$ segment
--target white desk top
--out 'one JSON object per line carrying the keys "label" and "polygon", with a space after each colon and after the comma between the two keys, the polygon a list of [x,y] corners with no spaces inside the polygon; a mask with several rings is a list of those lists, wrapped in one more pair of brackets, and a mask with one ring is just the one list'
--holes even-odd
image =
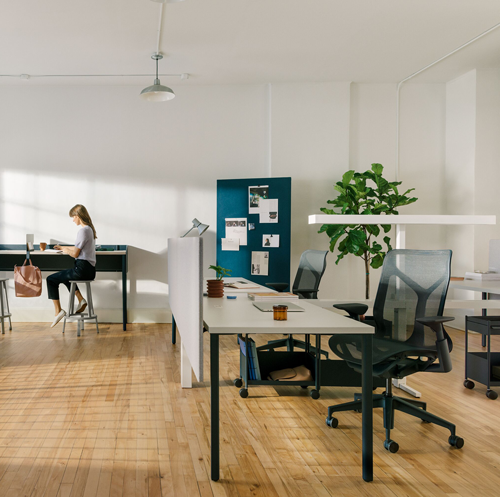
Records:
{"label": "white desk top", "polygon": [[[125,255],[127,252],[123,250],[116,250],[112,251],[96,251],[96,255]],[[0,254],[21,255],[26,255],[26,250],[0,250]],[[30,252],[30,255],[68,255],[61,253],[53,252],[49,252],[37,250]]]}
{"label": "white desk top", "polygon": [[482,292],[497,294],[500,294],[500,280],[492,281],[468,280],[461,281],[450,281],[450,288],[466,290]]}
{"label": "white desk top", "polygon": [[341,334],[374,334],[374,328],[370,326],[309,303],[305,300],[293,301],[298,305],[304,308],[306,312],[288,312],[288,321],[274,321],[272,312],[263,312],[253,306],[251,300],[242,295],[235,300],[229,300],[225,298],[203,298],[203,315],[205,328],[209,333],[222,334],[234,334],[238,333],[265,334],[273,333],[280,334],[322,334],[326,335]]}

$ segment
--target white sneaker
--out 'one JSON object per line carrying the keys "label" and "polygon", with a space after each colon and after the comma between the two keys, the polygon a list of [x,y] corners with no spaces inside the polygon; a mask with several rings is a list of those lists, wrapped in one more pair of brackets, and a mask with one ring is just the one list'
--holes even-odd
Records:
{"label": "white sneaker", "polygon": [[76,313],[81,313],[86,310],[87,304],[87,303],[85,299],[82,299],[79,303],[75,312]]}
{"label": "white sneaker", "polygon": [[62,319],[66,316],[66,312],[63,310],[61,310],[55,317],[55,318],[52,324],[51,323],[51,328],[55,327],[61,320]]}

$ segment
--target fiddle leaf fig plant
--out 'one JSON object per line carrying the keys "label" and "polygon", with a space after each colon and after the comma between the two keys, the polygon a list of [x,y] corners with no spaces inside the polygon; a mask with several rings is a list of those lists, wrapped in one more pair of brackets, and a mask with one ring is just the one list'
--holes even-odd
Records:
{"label": "fiddle leaf fig plant", "polygon": [[[412,188],[400,193],[398,188],[402,182],[390,182],[382,176],[383,168],[381,164],[373,163],[370,170],[361,173],[350,170],[343,175],[342,180],[336,183],[334,188],[339,194],[335,199],[326,201],[333,207],[320,209],[323,213],[332,215],[347,214],[380,215],[398,215],[398,208],[416,202],[417,198],[408,195],[416,189]],[[375,269],[382,266],[386,253],[392,250],[390,236],[383,236],[386,249],[375,239],[382,233],[388,233],[391,228],[390,224],[375,225],[371,224],[323,224],[318,233],[325,233],[330,239],[330,251],[334,252],[336,245],[338,250],[336,265],[348,254],[352,254],[363,259],[365,266],[365,298],[369,300],[370,267]]]}
{"label": "fiddle leaf fig plant", "polygon": [[223,268],[220,266],[216,266],[212,265],[208,267],[216,272],[216,278],[217,280],[221,280],[225,277],[223,276],[229,275],[232,271],[233,270]]}

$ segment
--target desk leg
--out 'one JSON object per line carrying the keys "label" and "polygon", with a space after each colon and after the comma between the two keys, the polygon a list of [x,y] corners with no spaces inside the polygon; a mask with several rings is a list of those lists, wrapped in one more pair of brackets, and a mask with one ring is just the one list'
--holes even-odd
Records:
{"label": "desk leg", "polygon": [[211,396],[211,478],[214,482],[219,480],[220,453],[219,452],[219,336],[216,334],[210,334],[210,374]]}
{"label": "desk leg", "polygon": [[172,314],[172,344],[176,344],[176,324],[174,316]]}
{"label": "desk leg", "polygon": [[373,385],[373,335],[363,335],[362,342],[362,466],[363,480],[368,482],[373,481]]}
{"label": "desk leg", "polygon": [[[486,347],[486,335],[483,334],[482,337],[482,347]],[[482,300],[488,300],[488,293],[484,292],[482,292]],[[482,316],[487,316],[487,309],[483,308],[482,311]]]}
{"label": "desk leg", "polygon": [[126,257],[124,254],[122,257],[122,299],[123,327],[123,331],[126,331],[126,325],[128,320],[127,317],[127,262]]}

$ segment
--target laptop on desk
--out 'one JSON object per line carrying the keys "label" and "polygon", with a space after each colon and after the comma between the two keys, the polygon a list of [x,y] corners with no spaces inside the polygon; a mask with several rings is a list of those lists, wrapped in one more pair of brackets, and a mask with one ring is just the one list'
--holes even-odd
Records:
{"label": "laptop on desk", "polygon": [[273,310],[273,306],[276,305],[286,305],[288,308],[288,312],[304,312],[304,309],[295,304],[287,302],[269,303],[271,302],[253,302],[253,305],[260,310],[264,312],[272,312]]}

